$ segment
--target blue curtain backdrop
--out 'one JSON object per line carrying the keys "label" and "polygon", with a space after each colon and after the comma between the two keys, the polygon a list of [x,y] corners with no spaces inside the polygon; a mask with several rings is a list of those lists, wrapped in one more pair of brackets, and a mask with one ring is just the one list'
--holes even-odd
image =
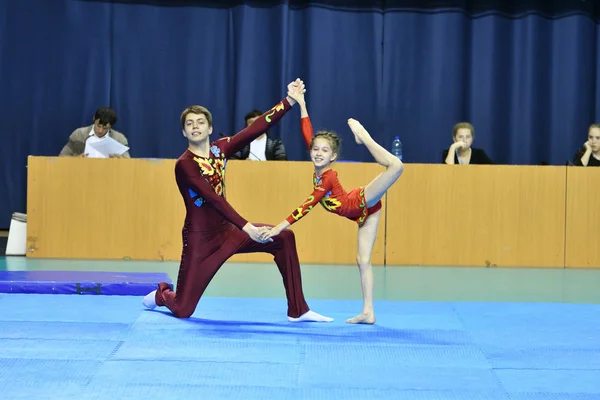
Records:
{"label": "blue curtain backdrop", "polygon": [[[381,1],[375,2],[349,1],[204,1],[0,0],[0,228],[8,227],[12,211],[26,212],[27,155],[57,156],[72,130],[91,123],[94,111],[103,104],[115,107],[119,118],[115,128],[129,136],[132,157],[177,158],[186,147],[178,124],[180,112],[189,104],[201,104],[213,111],[215,133],[233,134],[242,128],[244,113],[255,108],[267,109],[284,96],[286,83],[300,76],[308,86],[307,99],[314,127],[338,131],[343,137],[342,159],[358,161],[372,161],[367,151],[355,144],[345,122],[350,117],[358,118],[387,149],[397,134],[404,144],[404,160],[409,163],[440,163],[442,151],[451,144],[451,128],[458,121],[471,121],[476,127],[475,146],[484,148],[497,164],[565,164],[586,139],[588,125],[600,119],[598,6],[592,1]],[[298,111],[293,111],[270,133],[283,138],[290,160],[308,160],[300,135]]]}

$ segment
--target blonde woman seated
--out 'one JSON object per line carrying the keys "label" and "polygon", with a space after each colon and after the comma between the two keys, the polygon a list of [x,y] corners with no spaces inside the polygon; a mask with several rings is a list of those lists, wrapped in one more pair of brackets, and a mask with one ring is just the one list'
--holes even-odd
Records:
{"label": "blonde woman seated", "polygon": [[573,163],[577,166],[600,166],[600,124],[593,124],[589,127],[588,134],[588,140],[584,144],[584,148],[577,151],[574,157]]}
{"label": "blonde woman seated", "polygon": [[474,139],[474,129],[473,125],[467,122],[460,122],[455,125],[453,129],[453,137],[454,143],[450,146],[448,150],[444,150],[443,155],[443,161],[447,164],[494,164],[483,149],[471,147]]}

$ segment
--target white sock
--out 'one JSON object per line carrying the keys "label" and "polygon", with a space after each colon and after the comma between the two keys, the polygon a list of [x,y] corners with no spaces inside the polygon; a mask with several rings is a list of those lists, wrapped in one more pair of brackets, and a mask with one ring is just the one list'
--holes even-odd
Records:
{"label": "white sock", "polygon": [[154,291],[146,295],[143,300],[143,305],[148,308],[150,309],[154,309],[157,305],[155,299],[156,294],[156,290],[154,290]]}
{"label": "white sock", "polygon": [[309,311],[297,318],[288,317],[289,322],[332,322],[334,318],[327,317],[314,312],[310,310]]}

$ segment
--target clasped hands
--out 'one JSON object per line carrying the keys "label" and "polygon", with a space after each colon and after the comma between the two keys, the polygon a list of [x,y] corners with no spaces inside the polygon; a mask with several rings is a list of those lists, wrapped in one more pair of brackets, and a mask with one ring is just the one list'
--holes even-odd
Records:
{"label": "clasped hands", "polygon": [[259,227],[259,240],[263,243],[267,242],[271,242],[273,241],[272,237],[279,235],[281,231],[276,227],[262,226],[264,227]]}
{"label": "clasped hands", "polygon": [[277,227],[264,226],[258,227],[253,225],[249,223],[243,229],[250,237],[254,241],[260,243],[265,243],[273,241],[272,237],[276,236],[282,231]]}

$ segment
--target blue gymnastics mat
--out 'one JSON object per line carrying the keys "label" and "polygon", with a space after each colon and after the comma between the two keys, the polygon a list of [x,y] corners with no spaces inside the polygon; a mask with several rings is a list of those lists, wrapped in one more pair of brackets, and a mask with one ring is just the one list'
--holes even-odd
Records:
{"label": "blue gymnastics mat", "polygon": [[167,274],[161,273],[103,272],[83,271],[0,271],[0,293],[58,294],[84,294],[107,295],[144,295],[156,289],[159,282],[163,281],[172,285],[171,280]]}
{"label": "blue gymnastics mat", "polygon": [[289,323],[285,314],[285,299],[227,298],[203,298],[191,319],[176,319],[166,309],[144,310],[138,296],[79,296],[20,294],[0,294],[0,391],[5,399],[189,399],[325,399],[492,400],[588,400],[600,398],[600,305],[519,303],[376,302],[378,324],[371,326],[346,324],[344,320],[360,310],[362,302],[339,300],[308,301],[313,311],[336,318],[333,323]]}

